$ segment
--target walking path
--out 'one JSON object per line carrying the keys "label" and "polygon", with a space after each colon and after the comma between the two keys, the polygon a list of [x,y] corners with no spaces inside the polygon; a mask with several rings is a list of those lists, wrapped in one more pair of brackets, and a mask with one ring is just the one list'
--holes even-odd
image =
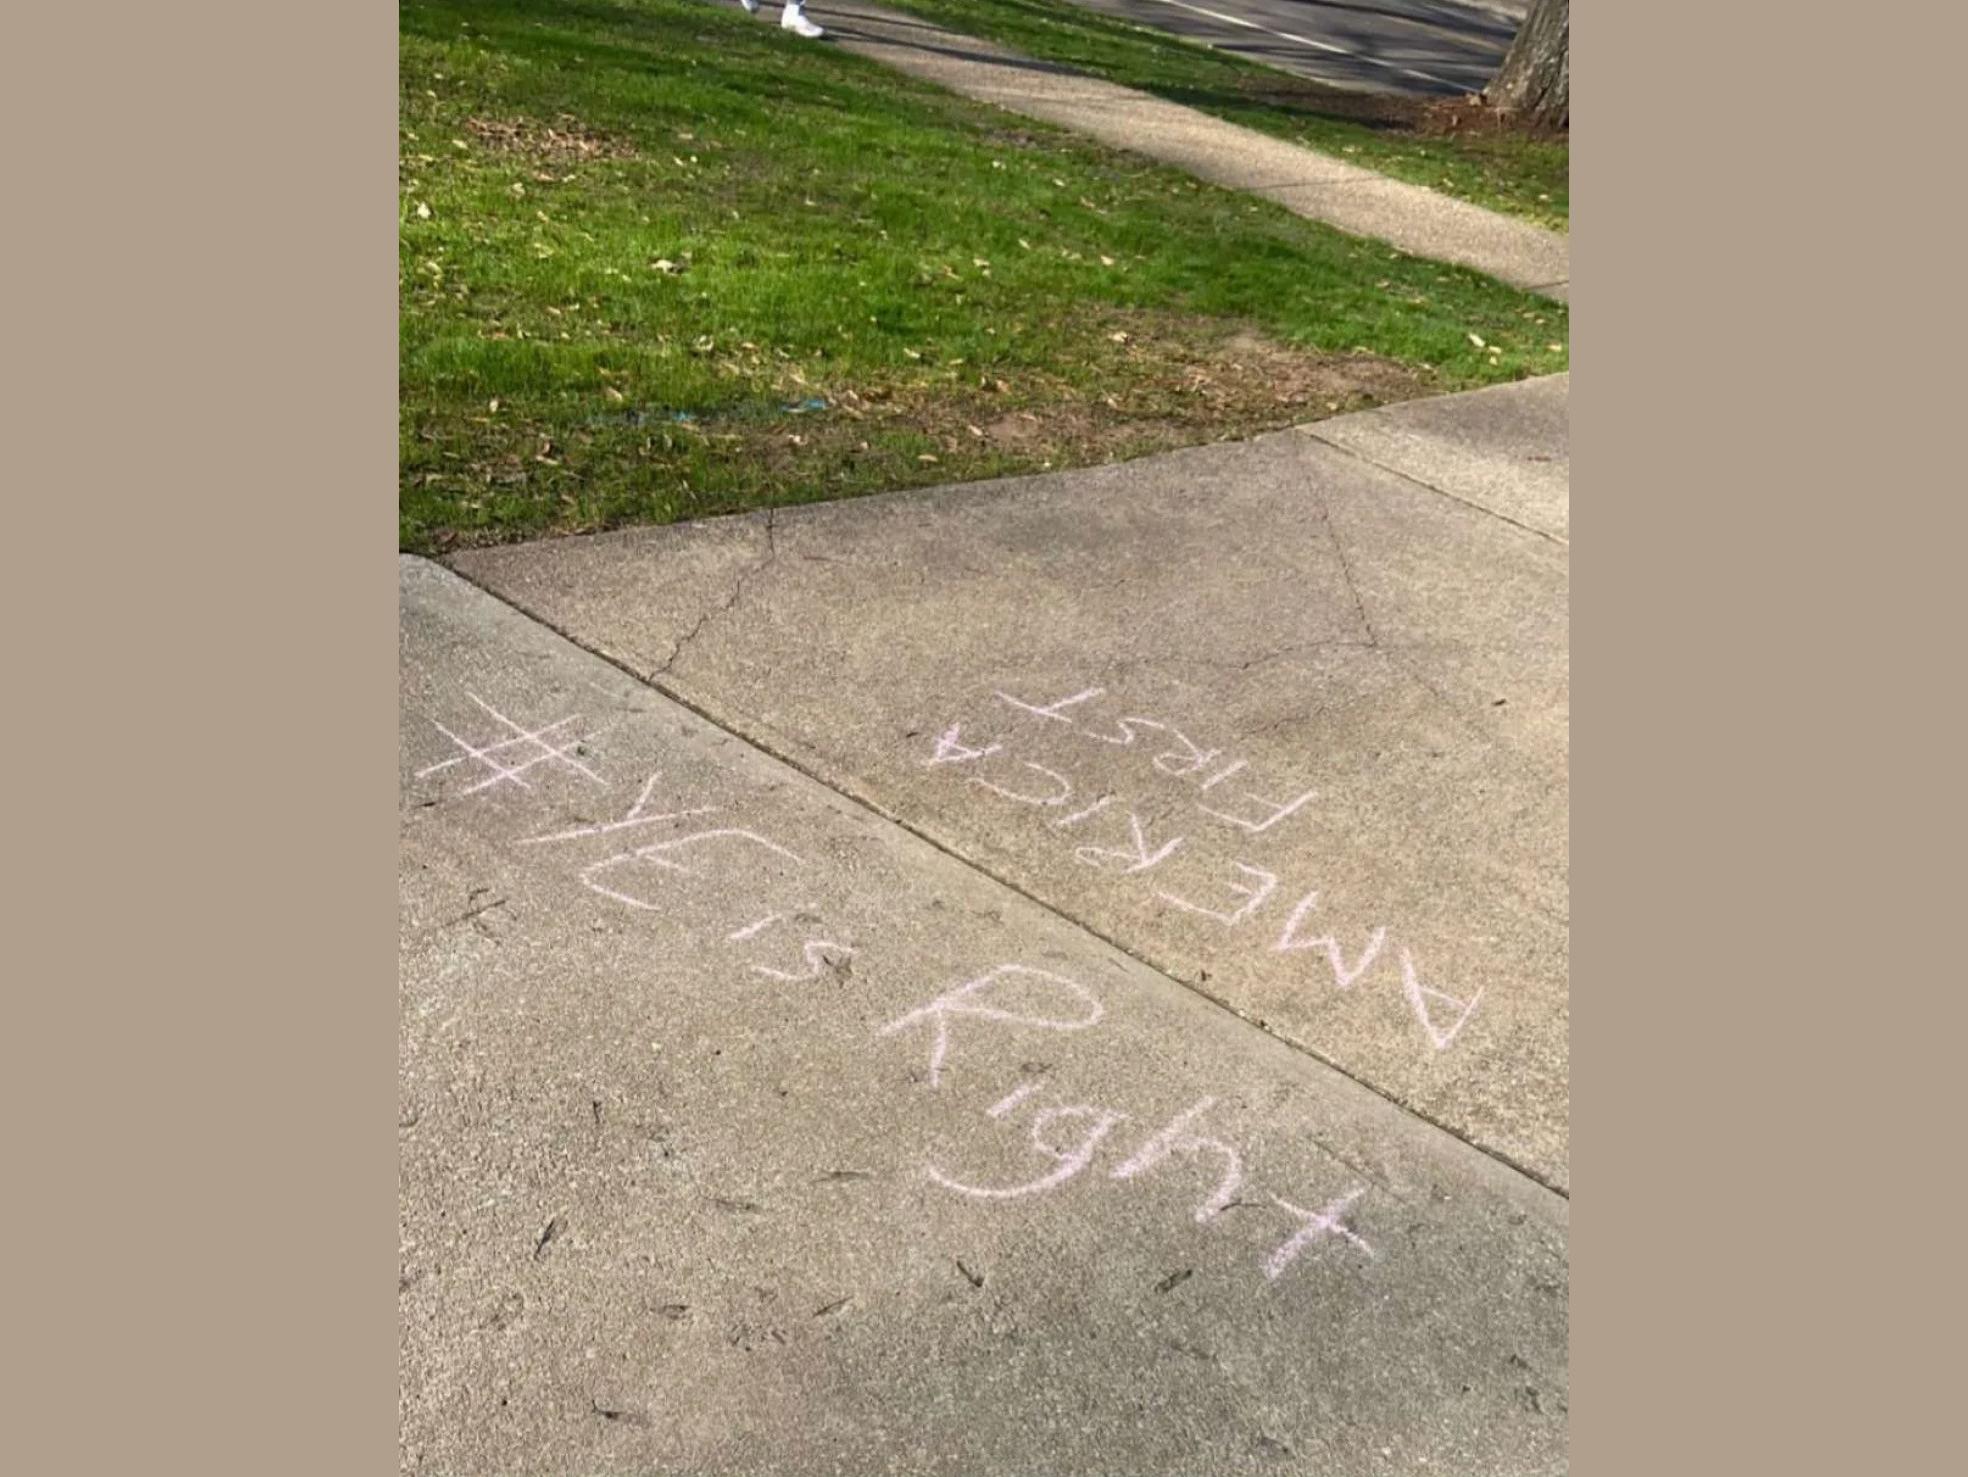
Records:
{"label": "walking path", "polygon": [[1568,237],[1154,97],[857,0],[815,0],[807,8],[841,46],[966,96],[1159,160],[1219,185],[1251,192],[1349,233],[1385,241],[1413,255],[1467,266],[1512,285],[1562,301],[1568,299],[1569,249]]}
{"label": "walking path", "polygon": [[1115,465],[458,554],[451,564],[468,578],[740,734],[1431,1121],[1561,1190],[1568,1184],[1568,376],[1554,376]]}
{"label": "walking path", "polygon": [[876,1474],[945,1477],[1205,1473],[1236,1477],[1555,1477],[1566,1469],[1568,1203],[991,878],[760,751],[437,565],[401,561],[400,1399],[401,1470],[452,1473]]}

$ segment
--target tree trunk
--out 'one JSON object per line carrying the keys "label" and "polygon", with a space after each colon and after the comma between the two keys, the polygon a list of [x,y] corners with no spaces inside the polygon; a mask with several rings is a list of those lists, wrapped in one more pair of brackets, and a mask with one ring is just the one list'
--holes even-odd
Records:
{"label": "tree trunk", "polygon": [[1492,106],[1541,126],[1567,130],[1569,122],[1569,0],[1534,0],[1529,13],[1485,95]]}

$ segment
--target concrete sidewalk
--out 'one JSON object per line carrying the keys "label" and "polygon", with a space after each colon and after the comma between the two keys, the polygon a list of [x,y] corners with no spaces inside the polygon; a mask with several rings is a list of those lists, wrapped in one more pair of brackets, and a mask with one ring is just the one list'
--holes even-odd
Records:
{"label": "concrete sidewalk", "polygon": [[1569,373],[1455,395],[1404,402],[1366,413],[1337,417],[1302,428],[1310,435],[1559,542],[1569,542]]}
{"label": "concrete sidewalk", "polygon": [[1333,419],[1295,431],[1100,468],[456,555],[467,576],[738,732],[1405,1107],[1562,1190],[1568,1183],[1568,730],[1566,376]]}
{"label": "concrete sidewalk", "polygon": [[[996,1474],[1299,1473],[1534,1477],[1566,1470],[1567,1206],[1563,1199],[674,703],[434,564],[401,561],[400,1445],[402,1470],[458,1474]],[[792,569],[835,570],[842,551],[798,535],[730,597],[731,616]],[[908,638],[889,625],[892,589],[822,642],[845,654]],[[827,657],[818,673],[849,720],[874,700]]]}
{"label": "concrete sidewalk", "polygon": [[1263,196],[1296,213],[1353,234],[1383,240],[1415,256],[1465,265],[1507,283],[1560,300],[1568,298],[1568,237],[1151,96],[857,0],[813,0],[807,8],[839,45],[964,95],[1159,160],[1214,183]]}

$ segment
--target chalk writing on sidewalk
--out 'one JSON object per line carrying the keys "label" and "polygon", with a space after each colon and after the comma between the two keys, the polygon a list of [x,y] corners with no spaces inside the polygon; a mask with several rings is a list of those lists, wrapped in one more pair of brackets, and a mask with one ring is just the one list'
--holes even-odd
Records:
{"label": "chalk writing on sidewalk", "polygon": [[[933,1026],[927,1076],[931,1086],[937,1086],[950,1045],[952,1018],[968,1018],[1054,1031],[1079,1031],[1095,1024],[1102,1018],[1103,1007],[1086,987],[1053,972],[1005,963],[951,989],[943,995],[883,1026],[878,1035],[888,1036],[925,1022]],[[1022,985],[1040,981],[1043,988],[1036,993],[1063,995],[1073,1000],[1073,1012],[1067,1016],[1043,1015],[1029,1010],[1022,1012],[985,1002],[994,989],[1007,980]]]}
{"label": "chalk writing on sidewalk", "polygon": [[469,691],[465,696],[499,725],[506,735],[474,743],[433,718],[430,723],[462,752],[417,771],[417,778],[425,778],[468,762],[487,772],[486,777],[460,792],[466,796],[506,783],[521,789],[532,789],[525,775],[541,765],[551,765],[604,786],[605,780],[576,756],[593,736],[569,737],[566,731],[580,721],[581,714],[572,714],[533,730],[525,727]]}
{"label": "chalk writing on sidewalk", "polygon": [[[624,877],[619,869],[646,866],[686,875],[698,875],[698,867],[688,866],[672,854],[718,842],[727,848],[738,842],[798,863],[800,859],[792,852],[759,834],[736,826],[711,829],[622,852],[587,866],[580,874],[584,885],[596,892],[629,906],[654,911],[665,907],[660,897],[644,893],[659,894],[661,890],[631,877]],[[623,889],[637,887],[635,893]]]}
{"label": "chalk writing on sidewalk", "polygon": [[[797,902],[816,879],[807,860],[754,823],[704,824],[718,806],[679,804],[656,808],[660,772],[648,776],[618,818],[552,827],[512,841],[518,856],[568,855],[570,875],[604,902],[711,932],[747,977],[804,994],[829,976],[841,980],[860,953],[853,928],[823,922],[819,908]],[[1128,1111],[1082,1101],[1035,1102],[1042,1084],[1029,1080],[995,1092],[982,1120],[1012,1129],[1029,1112],[1023,1133],[1040,1162],[1035,1172],[1003,1182],[926,1158],[920,1170],[928,1183],[981,1203],[1021,1200],[1054,1192],[1082,1177],[1115,1144],[1099,1178],[1116,1186],[1202,1169],[1199,1195],[1187,1213],[1196,1225],[1209,1228],[1233,1205],[1283,1215],[1287,1222],[1258,1270],[1271,1282],[1321,1238],[1372,1257],[1373,1249],[1341,1218],[1365,1191],[1357,1188],[1311,1213],[1276,1195],[1247,1197],[1245,1155],[1209,1121],[1218,1099],[1205,1095],[1142,1133]],[[965,1058],[964,1083],[949,1092],[960,1098],[992,1072],[996,1052],[966,1051],[966,1043],[1039,1032],[1071,1037],[1105,1022],[1108,1008],[1092,987],[1056,969],[1008,960],[969,974],[875,1028],[869,1049],[893,1042],[921,1055],[924,1090],[943,1092],[956,1058]],[[466,793],[503,783],[527,789],[526,773],[551,765],[605,787],[609,782],[573,755],[577,741],[562,737],[579,715],[529,731],[473,696],[472,701],[512,730],[509,737],[472,744],[441,724],[433,724],[463,752],[419,770],[420,777],[469,762],[486,772]],[[1156,836],[1130,811],[1124,834],[1083,842],[1075,852],[1084,863],[1128,877],[1150,871],[1181,847],[1185,838]],[[1226,881],[1227,908],[1166,894],[1171,904],[1233,926],[1263,907],[1279,883],[1273,873],[1239,864],[1243,880]],[[1473,1008],[1421,979],[1403,950],[1408,990],[1432,1036],[1451,1040]],[[1058,808],[1072,789],[1068,777],[1027,762],[1021,788],[986,784],[1009,803]],[[1004,743],[967,744],[954,724],[938,738],[931,765],[966,765],[999,758]],[[1054,723],[1099,692],[1093,690],[1031,711]],[[1313,899],[1309,895],[1288,920],[1284,937],[1294,949],[1323,943],[1296,936]],[[1075,827],[1102,812],[1108,796],[1053,824]],[[700,916],[722,905],[728,914],[715,921]],[[616,837],[637,831],[627,850]],[[727,912],[743,906],[737,927]]]}
{"label": "chalk writing on sidewalk", "polygon": [[651,813],[648,809],[650,797],[660,779],[659,773],[649,776],[635,802],[621,820],[597,823],[521,839],[520,845],[550,844],[652,825],[684,817],[711,813],[714,807],[699,807],[669,812]]}
{"label": "chalk writing on sidewalk", "polygon": [[[1049,831],[1075,831],[1069,842],[1075,862],[1107,873],[1123,884],[1153,871],[1183,851],[1191,836],[1157,829],[1128,798],[1112,793],[1083,796],[1065,763],[1048,753],[1049,763],[1022,757],[1019,724],[1070,744],[1070,736],[1112,747],[1137,747],[1147,760],[1144,771],[1194,786],[1198,796],[1251,769],[1247,758],[1227,758],[1225,748],[1200,744],[1169,720],[1135,714],[1099,717],[1104,688],[1088,687],[1051,702],[996,689],[992,696],[1007,710],[1011,727],[983,738],[989,723],[953,722],[941,732],[923,766],[1014,805],[1040,812],[1068,811],[1046,821]],[[1334,991],[1348,993],[1388,957],[1389,927],[1380,924],[1347,933],[1318,921],[1318,890],[1281,892],[1282,875],[1249,859],[1230,860],[1221,901],[1168,884],[1152,887],[1153,896],[1176,913],[1197,916],[1229,931],[1250,950],[1275,956],[1305,953],[1324,962]],[[1401,948],[1399,995],[1418,1025],[1417,1045],[1431,1054],[1447,1051],[1475,1015],[1485,989],[1464,995],[1439,980],[1424,983],[1409,949]],[[1240,780],[1241,786],[1193,803],[1194,811],[1252,837],[1263,836],[1310,806],[1318,792],[1285,784],[1286,799],[1258,793]],[[1280,929],[1273,939],[1245,938],[1245,925]],[[1279,926],[1274,897],[1294,898]]]}
{"label": "chalk writing on sidewalk", "polygon": [[[1106,689],[1095,687],[1049,704],[1032,703],[999,689],[993,696],[1013,709],[1076,728],[1090,741],[1127,747],[1149,734],[1142,751],[1150,753],[1150,767],[1167,777],[1184,778],[1194,776],[1225,754],[1221,748],[1202,748],[1171,722],[1142,716],[1123,716],[1112,720],[1114,730],[1104,733],[1096,723],[1082,724],[1067,711],[1104,695]],[[1227,792],[1216,800],[1218,805],[1237,805],[1234,811],[1196,802],[1197,811],[1252,834],[1261,834],[1295,814],[1318,796],[1310,788],[1284,800],[1260,797],[1247,791]],[[1248,760],[1236,759],[1197,784],[1198,792],[1207,791],[1249,768]],[[1003,747],[995,742],[984,749],[972,751],[973,757],[985,757]]]}
{"label": "chalk writing on sidewalk", "polygon": [[[1029,1143],[1047,1167],[1029,1179],[989,1185],[934,1162],[925,1162],[925,1177],[944,1190],[988,1202],[1024,1199],[1058,1190],[1084,1173],[1117,1130],[1134,1120],[1123,1110],[1086,1103],[1060,1103],[1037,1110],[1027,1132]],[[1108,1181],[1131,1181],[1162,1171],[1172,1158],[1203,1162],[1208,1192],[1192,1209],[1193,1222],[1206,1228],[1234,1205],[1266,1208],[1268,1201],[1241,1199],[1246,1177],[1242,1153],[1229,1142],[1199,1130],[1217,1100],[1206,1095],[1139,1140],[1126,1158],[1105,1173]],[[1267,1200],[1298,1222],[1262,1265],[1265,1278],[1274,1282],[1311,1244],[1323,1236],[1335,1236],[1372,1259],[1375,1254],[1370,1244],[1344,1223],[1342,1216],[1366,1191],[1360,1186],[1313,1214],[1274,1194]],[[1003,1121],[1039,1090],[1037,1083],[1024,1083],[984,1111],[987,1118]]]}

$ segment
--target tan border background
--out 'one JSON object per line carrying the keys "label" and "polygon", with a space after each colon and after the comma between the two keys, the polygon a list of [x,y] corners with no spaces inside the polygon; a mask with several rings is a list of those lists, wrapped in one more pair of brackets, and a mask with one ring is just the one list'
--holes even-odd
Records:
{"label": "tan border background", "polygon": [[[20,1471],[376,1474],[394,1463],[395,1390],[394,8],[211,4],[29,9],[9,18],[7,109],[22,181],[9,200],[8,624],[18,667],[6,755],[25,825],[13,829],[16,1008],[7,1033],[12,1273],[10,1441],[46,1444]],[[1576,746],[1574,1444],[1583,1473],[1928,1473],[1959,1462],[1957,1436],[1915,1452],[1949,1416],[1959,1348],[1940,1301],[1960,1240],[1930,1185],[1958,1177],[1956,1077],[1950,853],[1920,872],[1890,827],[1926,823],[1958,762],[1959,730],[1928,715],[1926,693],[1958,687],[1959,655],[1898,672],[1914,636],[1943,627],[1925,592],[1953,587],[1957,545],[1905,527],[1903,488],[1930,502],[1958,498],[1959,470],[1904,475],[1890,460],[1907,425],[1950,424],[1960,356],[1936,316],[1960,275],[1924,203],[1948,166],[1908,147],[1959,133],[1948,115],[1900,132],[1872,94],[1947,99],[1961,47],[1921,36],[1907,12],[1683,3],[1578,6],[1575,276]],[[1936,364],[1886,331],[1912,320]]]}
{"label": "tan border background", "polygon": [[1937,1285],[1959,1285],[1958,1195],[1960,1101],[1958,949],[1930,936],[1962,874],[1955,845],[1929,861],[1938,790],[1958,783],[1961,727],[1932,717],[1936,684],[1959,691],[1960,658],[1916,649],[1942,627],[1927,591],[1958,584],[1959,544],[1931,527],[1936,503],[1958,501],[1961,472],[1913,466],[1908,430],[1958,423],[1959,349],[1933,319],[1937,284],[1958,276],[1959,232],[1934,217],[1936,183],[1958,169],[1960,32],[1957,7],[1582,2],[1575,10],[1573,381],[1573,1381],[1573,1468],[1587,1474],[1926,1474],[1960,1467],[1958,1295],[1943,1313]]}
{"label": "tan border background", "polygon": [[384,5],[194,4],[10,7],[4,46],[8,150],[5,534],[9,645],[26,680],[10,684],[7,776],[22,825],[9,825],[7,915],[28,947],[10,951],[8,1261],[6,1444],[13,1472],[371,1474],[395,1469],[395,571],[395,13]]}

